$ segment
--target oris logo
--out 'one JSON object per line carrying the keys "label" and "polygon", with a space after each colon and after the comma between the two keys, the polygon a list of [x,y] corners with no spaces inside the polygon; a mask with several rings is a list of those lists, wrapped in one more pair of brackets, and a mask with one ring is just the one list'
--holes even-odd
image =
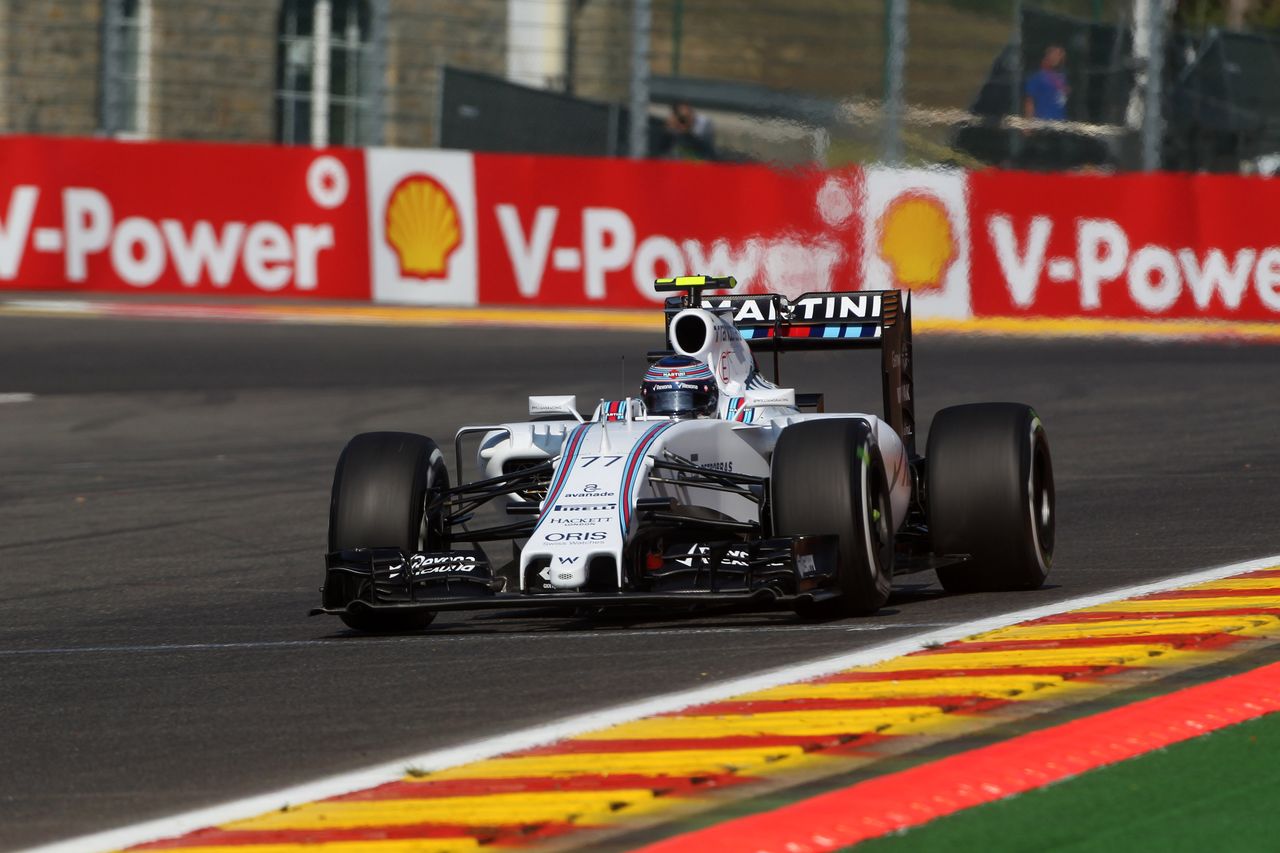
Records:
{"label": "oris logo", "polygon": [[593,531],[595,532],[549,533],[544,537],[547,542],[583,542],[602,541],[606,539],[607,535],[604,531]]}

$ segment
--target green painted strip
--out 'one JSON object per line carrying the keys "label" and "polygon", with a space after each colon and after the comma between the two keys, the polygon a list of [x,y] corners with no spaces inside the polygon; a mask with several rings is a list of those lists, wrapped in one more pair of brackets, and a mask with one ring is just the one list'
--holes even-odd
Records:
{"label": "green painted strip", "polygon": [[1274,714],[1018,796],[970,809],[903,833],[856,844],[857,853],[931,853],[942,850],[1053,853],[1158,853],[1217,851],[1274,853],[1280,845],[1280,714]]}

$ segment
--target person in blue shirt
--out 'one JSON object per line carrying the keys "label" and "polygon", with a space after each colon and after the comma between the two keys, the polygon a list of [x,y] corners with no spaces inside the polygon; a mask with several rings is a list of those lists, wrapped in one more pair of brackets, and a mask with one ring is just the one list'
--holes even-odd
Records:
{"label": "person in blue shirt", "polygon": [[1063,120],[1067,118],[1066,108],[1067,98],[1070,92],[1062,68],[1067,54],[1061,46],[1051,45],[1046,50],[1039,70],[1028,78],[1025,85],[1024,116],[1030,118],[1053,120]]}

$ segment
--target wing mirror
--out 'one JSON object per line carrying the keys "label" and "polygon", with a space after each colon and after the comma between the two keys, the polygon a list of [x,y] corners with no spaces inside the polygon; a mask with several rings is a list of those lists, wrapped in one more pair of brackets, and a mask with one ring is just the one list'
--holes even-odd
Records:
{"label": "wing mirror", "polygon": [[562,396],[529,396],[528,401],[528,411],[530,416],[561,415],[568,415],[581,423],[585,420],[578,411],[576,401],[576,395],[566,395]]}
{"label": "wing mirror", "polygon": [[796,394],[794,389],[783,388],[781,389],[770,389],[750,390],[746,391],[744,403],[741,408],[774,407],[783,407],[796,408]]}

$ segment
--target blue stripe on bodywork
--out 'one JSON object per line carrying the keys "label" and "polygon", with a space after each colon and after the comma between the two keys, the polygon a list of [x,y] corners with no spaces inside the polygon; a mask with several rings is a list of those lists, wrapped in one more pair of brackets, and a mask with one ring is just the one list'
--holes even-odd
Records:
{"label": "blue stripe on bodywork", "polygon": [[567,482],[569,474],[587,435],[593,424],[583,424],[574,428],[566,440],[559,467],[554,481],[543,506],[543,510],[534,531],[535,534],[553,509]]}
{"label": "blue stripe on bodywork", "polygon": [[649,448],[660,434],[675,424],[667,421],[650,428],[634,447],[628,456],[622,486],[619,492],[619,516],[624,542],[630,525],[632,502],[632,494],[635,475]]}

